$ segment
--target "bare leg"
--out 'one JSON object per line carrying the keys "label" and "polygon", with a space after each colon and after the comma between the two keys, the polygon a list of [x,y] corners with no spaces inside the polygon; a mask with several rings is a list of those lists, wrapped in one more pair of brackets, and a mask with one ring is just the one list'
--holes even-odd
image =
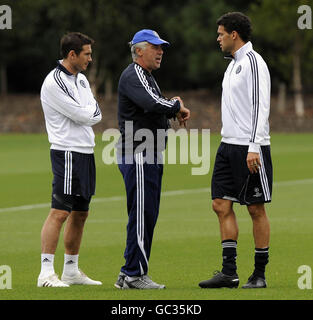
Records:
{"label": "bare leg", "polygon": [[69,255],[77,255],[79,252],[81,242],[83,233],[84,225],[86,220],[88,216],[88,211],[72,211],[72,213],[70,214],[65,227],[64,232],[64,237],[65,253]]}
{"label": "bare leg", "polygon": [[256,205],[252,205],[248,206],[248,210],[253,222],[253,233],[255,245],[256,248],[265,248],[269,247],[270,233],[270,226],[268,218],[265,209],[264,204],[254,204]]}
{"label": "bare leg", "polygon": [[61,229],[63,224],[69,215],[69,212],[52,208],[50,211],[48,216],[42,228],[41,235],[41,247],[42,253],[55,254],[59,238],[60,232]]}
{"label": "bare leg", "polygon": [[88,216],[88,211],[72,211],[72,212],[67,221],[64,231],[64,241],[65,249],[64,264],[62,276],[61,280],[67,284],[92,285],[100,285],[103,283],[100,281],[92,280],[82,272],[78,267],[78,255],[82,238],[84,226],[86,220]]}
{"label": "bare leg", "polygon": [[238,237],[238,227],[235,214],[233,210],[233,202],[229,200],[219,199],[214,199],[213,202],[212,206],[217,215],[219,220],[220,228],[221,240],[231,239],[237,241]]}
{"label": "bare leg", "polygon": [[239,232],[235,214],[233,210],[233,202],[229,200],[221,199],[215,199],[213,202],[213,209],[216,213],[218,217],[220,226],[221,239],[223,263],[222,274],[229,276],[235,276],[234,280],[238,286],[238,279],[236,273],[237,266],[236,265],[236,259],[237,253],[236,253],[238,234]]}
{"label": "bare leg", "polygon": [[[265,209],[264,204],[257,204],[248,206],[248,210],[252,219],[253,225],[253,233],[255,245],[254,267],[253,276],[258,278],[249,279],[248,283],[243,287],[252,288],[262,288],[266,287],[265,276],[265,269],[267,264],[269,260],[269,248],[270,230],[270,226],[269,221],[267,217]],[[261,277],[264,280],[260,280]]]}

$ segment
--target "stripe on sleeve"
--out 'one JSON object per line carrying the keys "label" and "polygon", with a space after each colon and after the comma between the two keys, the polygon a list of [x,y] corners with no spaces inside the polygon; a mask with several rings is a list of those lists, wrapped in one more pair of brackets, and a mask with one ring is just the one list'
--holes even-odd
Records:
{"label": "stripe on sleeve", "polygon": [[93,117],[95,117],[101,114],[101,110],[100,109],[98,103],[96,103],[96,110],[93,115]]}
{"label": "stripe on sleeve", "polygon": [[252,128],[251,133],[250,142],[254,142],[255,140],[257,128],[258,119],[259,111],[259,83],[258,66],[256,58],[253,52],[251,51],[247,53],[247,55],[250,61],[251,68],[252,74],[252,104],[253,102],[252,110]]}
{"label": "stripe on sleeve", "polygon": [[139,65],[135,64],[134,63],[134,67],[137,75],[141,83],[147,92],[156,102],[160,104],[168,107],[171,108],[174,106],[175,101],[169,101],[161,97],[160,97],[153,93],[152,88],[150,87],[143,70]]}
{"label": "stripe on sleeve", "polygon": [[63,91],[66,94],[76,102],[77,102],[73,96],[71,95],[62,78],[61,77],[60,72],[61,74],[61,70],[57,69],[56,68],[53,75],[55,80],[58,85]]}

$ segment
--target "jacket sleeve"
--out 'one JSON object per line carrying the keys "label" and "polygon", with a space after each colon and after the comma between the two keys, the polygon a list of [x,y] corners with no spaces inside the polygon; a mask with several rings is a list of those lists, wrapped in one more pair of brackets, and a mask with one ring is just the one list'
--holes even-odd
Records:
{"label": "jacket sleeve", "polygon": [[180,109],[180,104],[177,99],[169,100],[159,96],[157,92],[153,91],[153,89],[150,85],[142,69],[138,66],[134,64],[134,70],[128,76],[124,78],[124,94],[137,105],[141,108],[147,112],[152,112],[165,114],[169,118],[173,117],[177,114]]}
{"label": "jacket sleeve", "polygon": [[51,107],[53,109],[67,117],[79,125],[92,126],[101,121],[102,117],[100,109],[98,104],[94,98],[89,87],[91,97],[88,104],[84,106],[80,104],[67,92],[59,86],[56,82],[52,81],[48,81],[44,87],[41,94],[41,100]]}
{"label": "jacket sleeve", "polygon": [[255,152],[259,153],[260,145],[262,141],[266,136],[267,132],[268,121],[270,110],[270,97],[271,83],[269,71],[265,62],[261,59],[257,59],[253,53],[249,55],[251,70],[248,76],[248,83],[247,83],[249,92],[251,92],[251,131],[249,147],[249,152]]}

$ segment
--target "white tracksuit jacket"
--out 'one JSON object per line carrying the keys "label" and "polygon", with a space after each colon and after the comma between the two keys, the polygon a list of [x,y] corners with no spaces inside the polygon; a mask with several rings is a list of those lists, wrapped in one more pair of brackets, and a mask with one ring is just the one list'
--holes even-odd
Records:
{"label": "white tracksuit jacket", "polygon": [[222,128],[221,133],[223,142],[231,144],[249,145],[249,152],[259,152],[260,145],[270,145],[269,126],[268,120],[270,109],[270,75],[266,64],[262,57],[256,52],[253,49],[251,42],[247,42],[244,46],[237,50],[224,75],[222,86]]}
{"label": "white tracksuit jacket", "polygon": [[74,151],[89,154],[93,153],[93,147],[95,146],[93,129],[90,127],[102,120],[101,111],[91,91],[89,83],[86,77],[81,72],[74,76],[59,62],[58,66],[48,74],[43,83],[40,96],[45,119],[49,142],[51,143],[51,149],[69,151]]}

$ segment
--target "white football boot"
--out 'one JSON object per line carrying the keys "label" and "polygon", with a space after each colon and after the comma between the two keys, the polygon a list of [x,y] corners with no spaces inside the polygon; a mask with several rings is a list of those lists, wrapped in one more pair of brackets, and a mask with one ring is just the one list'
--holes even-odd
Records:
{"label": "white football boot", "polygon": [[39,277],[37,282],[37,286],[40,287],[69,287],[69,285],[63,282],[59,279],[57,274],[53,274],[47,277]]}
{"label": "white football boot", "polygon": [[64,274],[62,274],[61,280],[68,285],[102,285],[102,283],[103,282],[90,279],[86,274],[79,269],[79,272],[73,276],[68,276]]}

